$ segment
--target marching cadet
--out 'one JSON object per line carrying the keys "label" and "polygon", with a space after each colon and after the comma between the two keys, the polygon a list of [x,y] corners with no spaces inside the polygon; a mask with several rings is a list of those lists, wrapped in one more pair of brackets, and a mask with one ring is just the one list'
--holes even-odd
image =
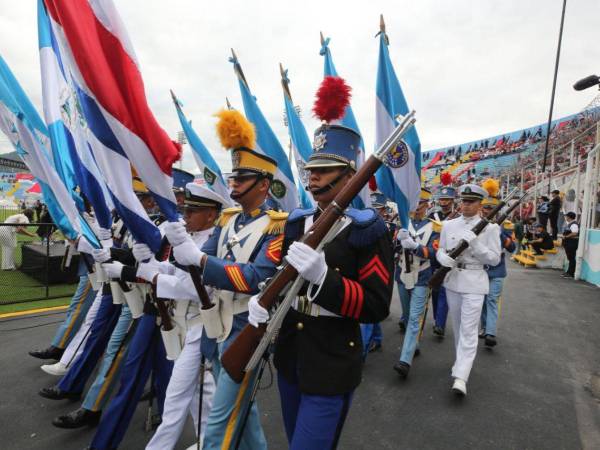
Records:
{"label": "marching cadet", "polygon": [[[360,323],[363,348],[363,359],[366,359],[367,353],[377,351],[382,349],[383,333],[382,328],[380,323]],[[371,194],[371,205],[385,222],[387,226],[392,240],[395,233],[395,223],[387,219],[390,219],[385,197],[381,192],[377,191]]]}
{"label": "marching cadet", "polygon": [[[362,343],[359,323],[377,323],[388,316],[393,286],[393,267],[392,244],[385,222],[373,209],[358,210],[350,208],[344,212],[342,228],[334,239],[324,246],[324,251],[317,251],[298,241],[335,197],[355,174],[357,154],[360,144],[360,135],[346,127],[325,123],[316,131],[312,155],[304,168],[310,172],[309,189],[319,207],[312,210],[296,210],[290,214],[285,231],[286,259],[307,282],[284,319],[276,345],[274,360],[278,373],[278,382],[283,418],[290,449],[295,450],[336,448],[350,405],[354,391],[361,381],[362,363]],[[254,327],[268,319],[268,312],[260,305],[256,296],[251,299],[249,321]]]}
{"label": "marching cadet", "polygon": [[[282,234],[287,214],[269,210],[265,202],[269,189],[275,195],[280,197],[280,182],[277,190],[271,188],[277,168],[274,160],[255,151],[255,128],[236,110],[227,110],[218,113],[217,131],[223,147],[232,151],[231,198],[242,207],[225,209],[212,235],[200,250],[187,235],[181,224],[171,223],[166,227],[167,238],[174,246],[174,255],[177,262],[185,266],[195,265],[201,267],[203,283],[214,288],[212,299],[214,307],[208,310],[201,310],[206,333],[203,342],[202,352],[212,361],[217,386],[204,437],[203,448],[207,450],[229,448],[242,418],[240,413],[250,396],[249,382],[238,384],[221,368],[220,356],[248,322],[248,301],[251,295],[258,292],[259,283],[273,275],[280,260],[283,238]],[[265,449],[267,445],[261,425],[257,406],[253,403],[239,448],[256,450]],[[206,338],[216,338],[217,345],[211,348]]]}
{"label": "marching cadet", "polygon": [[[501,252],[498,225],[488,224],[478,236],[471,230],[480,220],[479,212],[482,200],[487,196],[487,192],[476,184],[465,184],[458,189],[461,200],[461,216],[445,222],[442,229],[436,258],[441,265],[451,268],[443,283],[446,293],[449,310],[453,323],[456,358],[452,370],[453,383],[452,391],[459,395],[466,395],[467,391],[466,384],[476,355],[478,339],[478,326],[485,295],[489,294],[489,281],[484,265],[496,266],[500,261]],[[470,245],[456,260],[449,256],[448,252],[456,247],[462,239]]]}
{"label": "marching cadet", "polygon": [[[157,297],[173,299],[177,302],[176,309],[185,311],[185,341],[181,353],[175,361],[170,381],[167,389],[161,424],[146,448],[159,450],[174,449],[182,431],[189,411],[196,426],[196,431],[200,430],[198,438],[202,441],[215,389],[215,382],[211,372],[207,370],[203,375],[203,384],[198,387],[198,381],[203,363],[203,357],[201,351],[201,338],[203,329],[198,297],[188,273],[172,266],[166,272],[163,264],[161,268],[147,247],[147,255],[151,262],[140,264],[138,274],[148,281],[156,284]],[[215,223],[223,206],[230,203],[208,188],[194,183],[190,183],[186,185],[183,207],[186,230],[198,248],[202,247],[214,230]],[[202,389],[202,405],[199,405],[199,389]],[[198,411],[202,407],[200,420]]]}
{"label": "marching cadet", "polygon": [[[441,339],[444,338],[448,311],[448,307],[446,299],[446,294],[444,288],[440,287],[431,290],[434,322],[433,327],[433,333]],[[446,185],[441,188],[437,197],[437,209],[429,217],[439,223],[453,217],[457,213],[455,207],[456,189],[451,186]],[[437,262],[434,262],[434,268],[437,267]],[[450,180],[444,182],[451,182],[451,177]]]}
{"label": "marching cadet", "polygon": [[[503,282],[507,275],[505,259],[505,252],[502,251],[500,262],[495,266],[486,266],[486,270],[489,280],[489,292],[485,297],[481,318],[481,328],[480,337],[484,338],[484,342],[487,347],[494,347],[497,343],[496,336],[498,316],[498,306],[500,302],[503,286]],[[499,181],[489,178],[482,183],[482,187],[488,192],[488,196],[482,201],[482,215],[486,216],[498,205],[500,201],[498,197],[499,189]],[[515,251],[516,246],[512,236],[514,227],[510,221],[506,220],[501,226],[499,237],[501,248],[511,253]]]}
{"label": "marching cadet", "polygon": [[[400,276],[400,296],[409,297],[409,301],[406,301],[410,306],[406,331],[404,338],[402,350],[399,360],[393,368],[403,378],[407,378],[415,352],[418,348],[423,323],[425,319],[426,305],[429,299],[429,292],[428,283],[432,273],[432,263],[435,259],[435,254],[438,243],[439,229],[437,225],[427,217],[427,213],[432,195],[428,189],[422,188],[418,206],[410,223],[409,229],[400,229],[397,237],[403,249],[410,251],[411,259],[408,263],[405,259],[405,253],[401,252],[401,261],[400,266],[403,270]],[[410,271],[405,271],[406,263],[410,264]]]}

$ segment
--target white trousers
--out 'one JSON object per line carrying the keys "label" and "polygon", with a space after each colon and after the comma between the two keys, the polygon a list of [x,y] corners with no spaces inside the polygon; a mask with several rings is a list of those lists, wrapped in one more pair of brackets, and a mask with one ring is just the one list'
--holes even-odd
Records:
{"label": "white trousers", "polygon": [[[181,353],[174,363],[172,374],[167,388],[161,423],[152,439],[146,446],[146,450],[170,450],[175,447],[185,424],[188,411],[192,416],[196,431],[198,427],[199,399],[199,379],[201,358],[200,345],[200,338],[194,337],[192,341],[187,338],[192,334],[188,332],[184,346]],[[215,381],[211,371],[205,371],[204,378],[200,439],[202,442],[215,390]]]}
{"label": "white trousers", "polygon": [[2,245],[1,248],[2,253],[1,268],[3,270],[11,270],[16,269],[15,260],[15,256],[16,246],[10,246]]}
{"label": "white trousers", "polygon": [[452,376],[467,381],[476,355],[478,342],[478,329],[484,298],[484,294],[475,294],[459,293],[446,288],[446,296],[450,314],[452,319],[456,354],[455,362],[452,368]]}
{"label": "white trousers", "polygon": [[101,302],[102,294],[102,289],[100,289],[95,298],[87,313],[84,321],[78,331],[65,349],[61,358],[60,362],[69,368],[82,353],[89,334],[88,332],[97,314]]}

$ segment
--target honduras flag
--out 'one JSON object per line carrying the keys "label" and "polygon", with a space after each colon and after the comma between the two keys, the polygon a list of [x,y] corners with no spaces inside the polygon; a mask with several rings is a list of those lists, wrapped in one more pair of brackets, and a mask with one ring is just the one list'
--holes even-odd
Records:
{"label": "honduras flag", "polygon": [[43,197],[53,220],[64,235],[69,239],[75,240],[81,235],[85,236],[91,244],[99,248],[100,244],[87,223],[81,216],[67,188],[63,183],[51,162],[47,147],[50,143],[47,128],[2,57],[0,57],[0,128],[10,140],[19,155],[28,167],[40,185]]}
{"label": "honduras flag", "polygon": [[[73,170],[77,184],[93,206],[96,217],[100,226],[109,230],[112,224],[112,218],[111,211],[114,207],[103,178],[92,156],[89,145],[85,137],[83,127],[85,123],[80,114],[80,108],[74,88],[70,85],[70,73],[66,73],[62,62],[57,41],[51,28],[49,19],[42,0],[38,0],[38,32],[42,78],[42,86],[44,113],[50,136],[52,151],[57,172],[59,167],[66,165]],[[66,187],[70,185],[65,181]]]}
{"label": "honduras flag", "polygon": [[182,128],[193,151],[194,158],[201,172],[206,185],[220,195],[224,199],[229,199],[229,192],[218,165],[193,128],[191,124],[187,119],[182,110],[182,104],[171,90],[172,99],[175,105]]}
{"label": "honduras flag", "polygon": [[[385,165],[380,168],[376,174],[378,186],[384,195],[397,203],[399,218],[403,228],[407,228],[409,223],[409,212],[415,209],[418,204],[421,186],[421,146],[416,130],[412,126],[398,147],[389,154]],[[409,109],[390,59],[388,48],[388,40],[383,27],[379,35],[380,43],[376,90],[376,148],[382,144],[396,126],[395,118],[398,114],[405,115],[409,113]]]}
{"label": "honduras flag", "polygon": [[154,252],[158,251],[160,244],[160,232],[149,219],[131,189],[131,163],[154,197],[161,210],[170,221],[178,220],[175,197],[172,191],[171,165],[180,157],[180,149],[158,124],[146,102],[143,82],[134,52],[123,24],[111,0],[44,0],[53,31],[62,51],[63,65],[69,66],[83,114],[89,128],[88,138],[97,163],[101,170],[113,195],[115,207],[136,240],[147,244]]}
{"label": "honduras flag", "polygon": [[309,183],[308,176],[308,172],[304,170],[304,166],[308,161],[312,152],[312,147],[306,130],[293,104],[289,87],[288,71],[281,68],[282,83],[287,121],[287,125],[292,149],[299,177],[298,190],[302,208],[306,209],[315,207],[315,203],[311,196],[307,193],[306,188]]}
{"label": "honduras flag", "polygon": [[234,69],[239,81],[239,85],[242,97],[245,113],[249,121],[253,123],[256,129],[257,151],[266,155],[274,159],[277,164],[277,170],[271,188],[270,192],[273,198],[281,207],[285,211],[291,211],[299,206],[298,193],[294,180],[291,168],[285,152],[261,111],[257,103],[256,98],[252,95],[240,65],[234,53],[230,60],[234,65]]}
{"label": "honduras flag", "polygon": [[[335,67],[333,61],[329,47],[330,38],[324,39],[321,33],[321,45],[320,55],[324,56],[324,77],[329,76],[339,76]],[[361,134],[356,120],[352,110],[351,105],[348,105],[343,118],[339,122],[339,124],[352,129],[360,135]],[[371,206],[368,184],[361,191],[357,197],[353,200],[352,205],[356,208],[362,208]],[[365,147],[361,136],[361,147],[359,150],[357,157],[357,168],[361,167],[365,160]]]}

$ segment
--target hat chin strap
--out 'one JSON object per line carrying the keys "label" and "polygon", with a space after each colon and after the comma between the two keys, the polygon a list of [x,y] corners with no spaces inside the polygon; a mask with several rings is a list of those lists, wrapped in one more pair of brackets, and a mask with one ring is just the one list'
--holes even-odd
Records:
{"label": "hat chin strap", "polygon": [[326,185],[320,188],[312,190],[307,186],[305,189],[310,192],[314,195],[320,195],[327,192],[333,188],[344,176],[348,174],[350,170],[350,166],[346,166],[346,167],[336,178]]}
{"label": "hat chin strap", "polygon": [[240,194],[235,195],[230,195],[231,198],[236,201],[242,198],[243,197],[255,187],[258,183],[260,181],[265,178],[264,176],[257,174],[255,181],[244,191]]}

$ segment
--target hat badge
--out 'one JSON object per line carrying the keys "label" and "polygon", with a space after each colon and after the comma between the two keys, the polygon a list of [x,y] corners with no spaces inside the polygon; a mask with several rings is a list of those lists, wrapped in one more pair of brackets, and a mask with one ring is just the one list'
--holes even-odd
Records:
{"label": "hat badge", "polygon": [[325,146],[327,142],[326,135],[322,130],[319,134],[315,135],[313,146],[314,151],[317,152],[323,149]]}

